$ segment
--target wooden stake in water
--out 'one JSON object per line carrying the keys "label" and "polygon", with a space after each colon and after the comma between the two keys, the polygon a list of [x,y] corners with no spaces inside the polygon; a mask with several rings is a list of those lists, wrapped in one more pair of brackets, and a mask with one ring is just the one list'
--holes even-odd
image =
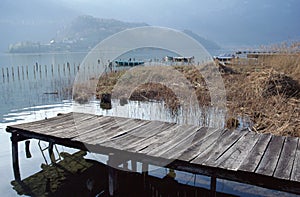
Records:
{"label": "wooden stake in water", "polygon": [[67,67],[69,74],[70,77],[70,65],[68,61],[67,63]]}
{"label": "wooden stake in water", "polygon": [[65,76],[66,75],[65,70],[65,64],[63,64],[63,75]]}
{"label": "wooden stake in water", "polygon": [[27,80],[28,78],[28,65],[26,65],[26,70]]}
{"label": "wooden stake in water", "polygon": [[7,72],[7,78],[9,78],[9,70],[10,69],[6,68]]}
{"label": "wooden stake in water", "polygon": [[24,66],[22,66],[22,78],[24,81]]}
{"label": "wooden stake in water", "polygon": [[20,77],[19,66],[17,67],[18,79],[19,81],[20,79]]}
{"label": "wooden stake in water", "polygon": [[14,68],[12,66],[12,77],[14,81]]}
{"label": "wooden stake in water", "polygon": [[39,65],[39,67],[40,79],[42,78],[42,72],[41,65]]}
{"label": "wooden stake in water", "polygon": [[47,79],[47,65],[45,65],[45,76]]}
{"label": "wooden stake in water", "polygon": [[34,79],[36,79],[36,70],[34,65],[33,67],[34,75]]}

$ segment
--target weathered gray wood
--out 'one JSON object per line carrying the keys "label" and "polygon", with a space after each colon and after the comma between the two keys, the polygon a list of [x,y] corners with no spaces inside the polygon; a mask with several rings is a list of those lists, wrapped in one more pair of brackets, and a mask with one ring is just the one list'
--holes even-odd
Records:
{"label": "weathered gray wood", "polygon": [[122,150],[126,150],[129,145],[134,143],[138,143],[142,141],[146,138],[152,137],[154,135],[164,129],[168,128],[170,125],[170,123],[165,123],[158,121],[153,121],[148,124],[131,131],[125,135],[118,136],[114,138],[109,141],[101,143],[104,146],[121,149]]}
{"label": "weathered gray wood", "polygon": [[282,152],[279,159],[278,164],[275,171],[274,176],[275,177],[289,180],[292,172],[293,165],[295,158],[297,147],[298,142],[298,138],[288,137],[287,137],[284,144]]}
{"label": "weathered gray wood", "polygon": [[300,140],[298,139],[297,149],[296,150],[295,159],[293,165],[293,167],[291,175],[291,180],[294,181],[300,182]]}
{"label": "weathered gray wood", "polygon": [[33,131],[37,133],[54,135],[60,133],[59,136],[60,137],[64,137],[64,133],[66,135],[72,131],[75,131],[81,122],[86,122],[91,120],[92,119],[96,119],[96,116],[90,115],[91,114],[84,115],[80,115],[80,116],[73,114],[72,118],[66,121],[62,120],[59,122],[52,122],[44,125],[39,128],[32,129]]}
{"label": "weathered gray wood", "polygon": [[192,163],[209,165],[210,166],[215,166],[216,164],[214,161],[218,158],[236,142],[237,140],[248,132],[238,131],[226,131],[225,133],[216,140],[212,146],[210,146],[196,157],[192,162]]}
{"label": "weathered gray wood", "polygon": [[[194,140],[191,145],[187,146],[187,144],[181,143],[186,146],[184,150],[181,154],[178,159],[181,160],[190,162],[215,142],[226,130],[207,128],[203,128],[207,131],[202,131],[197,132],[196,137],[199,140]],[[200,134],[204,133],[205,132],[205,133],[203,136]],[[198,137],[199,135],[203,137],[202,138]]]}
{"label": "weathered gray wood", "polygon": [[[77,130],[78,135],[77,137],[79,141],[82,138],[86,139],[87,138],[93,138],[98,135],[103,135],[106,128],[115,126],[117,124],[114,117],[107,117],[105,118],[100,118],[92,122],[89,122],[88,127],[83,127]],[[118,121],[118,124],[125,124],[129,122],[131,120],[122,118]]]}
{"label": "weathered gray wood", "polygon": [[246,157],[259,138],[258,134],[252,132],[248,132],[247,134],[243,136],[229,149],[213,162],[213,160],[209,160],[214,163],[212,165],[221,168],[233,170],[237,170],[242,162]]}
{"label": "weathered gray wood", "polygon": [[[23,123],[14,125],[12,126],[16,129],[25,129],[23,130],[29,129],[27,130],[31,129],[43,127],[46,124],[51,124],[51,123],[55,124],[57,122],[65,121],[73,119],[73,113],[69,113],[65,114],[62,115],[58,116],[57,116],[47,119],[40,120],[32,122],[27,123]],[[11,126],[6,127],[9,129],[10,127]]]}
{"label": "weathered gray wood", "polygon": [[268,146],[258,167],[255,172],[259,174],[267,175],[268,176],[272,176],[274,172],[278,162],[281,152],[285,138],[285,137],[276,136],[272,136],[271,140]]}
{"label": "weathered gray wood", "polygon": [[174,148],[184,140],[188,139],[189,138],[192,140],[193,137],[198,128],[196,127],[192,127],[188,125],[180,125],[178,126],[172,130],[170,134],[163,137],[164,138],[159,138],[151,144],[148,145],[148,147],[138,151],[140,153],[146,154],[154,156],[157,155],[161,155],[165,152],[169,150]]}
{"label": "weathered gray wood", "polygon": [[182,155],[185,155],[185,151],[187,151],[189,147],[198,142],[202,140],[208,136],[212,133],[215,133],[216,130],[214,129],[209,129],[204,127],[200,129],[195,129],[190,132],[194,135],[191,135],[187,138],[186,138],[179,143],[177,143],[177,145],[172,148],[159,154],[157,156],[168,159],[181,159]]}
{"label": "weathered gray wood", "polygon": [[243,161],[241,165],[239,166],[238,170],[243,171],[245,171],[254,172],[258,165],[267,147],[269,142],[271,139],[272,135],[268,134],[260,134],[257,142]]}
{"label": "weathered gray wood", "polygon": [[112,126],[114,127],[103,127],[103,132],[102,130],[103,135],[99,135],[98,131],[96,134],[97,135],[93,135],[88,138],[85,138],[84,141],[86,143],[97,145],[95,144],[101,144],[105,142],[109,143],[110,141],[118,136],[120,136],[125,135],[129,133],[133,130],[135,130],[141,127],[145,126],[151,122],[149,121],[132,120],[127,124],[129,125],[125,125],[118,127]]}
{"label": "weathered gray wood", "polygon": [[178,125],[170,124],[166,126],[168,127],[163,128],[157,133],[154,135],[143,139],[134,143],[129,144],[126,148],[126,150],[133,152],[136,152],[140,150],[143,150],[148,147],[154,144],[158,141],[160,142],[173,141],[172,137],[174,137],[179,126]]}

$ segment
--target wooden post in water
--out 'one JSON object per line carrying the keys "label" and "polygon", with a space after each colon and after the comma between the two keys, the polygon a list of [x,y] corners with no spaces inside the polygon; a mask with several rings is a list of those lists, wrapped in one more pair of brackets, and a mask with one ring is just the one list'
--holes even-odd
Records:
{"label": "wooden post in water", "polygon": [[211,176],[211,181],[210,185],[211,197],[216,197],[216,176]]}
{"label": "wooden post in water", "polygon": [[6,68],[7,74],[7,78],[9,78],[9,72],[8,68]]}
{"label": "wooden post in water", "polygon": [[142,163],[142,171],[143,181],[143,185],[144,193],[148,195],[145,196],[148,196],[149,188],[148,174],[149,168],[149,164],[145,163]]}
{"label": "wooden post in water", "polygon": [[26,70],[27,80],[28,78],[28,65],[26,65]]}
{"label": "wooden post in water", "polygon": [[5,68],[2,68],[2,72],[3,80],[5,78],[4,69]]}
{"label": "wooden post in water", "polygon": [[20,76],[19,65],[17,68],[18,78],[18,80],[20,80]]}
{"label": "wooden post in water", "polygon": [[34,65],[33,67],[34,75],[34,79],[36,79],[36,70]]}
{"label": "wooden post in water", "polygon": [[117,175],[116,164],[116,157],[114,153],[110,153],[109,156],[109,158],[107,162],[108,170],[108,180],[109,192],[109,196],[116,196],[118,191]]}
{"label": "wooden post in water", "polygon": [[24,66],[22,66],[22,78],[24,81]]}
{"label": "wooden post in water", "polygon": [[14,81],[14,69],[15,68],[11,67],[12,73],[12,77]]}
{"label": "wooden post in water", "polygon": [[55,162],[55,156],[53,151],[54,143],[53,142],[49,142],[49,148],[48,146],[49,156],[52,164],[56,163]]}
{"label": "wooden post in water", "polygon": [[74,64],[73,67],[74,65],[73,71],[74,69],[74,76],[76,73],[76,63],[74,63]]}
{"label": "wooden post in water", "polygon": [[70,77],[70,64],[71,63],[67,62],[67,67],[69,75]]}
{"label": "wooden post in water", "polygon": [[133,172],[137,172],[137,162],[135,160],[131,160],[131,169]]}
{"label": "wooden post in water", "polygon": [[39,67],[40,79],[42,78],[42,69],[40,64]]}
{"label": "wooden post in water", "polygon": [[19,167],[18,150],[18,138],[17,133],[12,133],[11,139],[12,145],[12,158],[13,166],[14,176],[16,181],[21,181],[20,171]]}
{"label": "wooden post in water", "polygon": [[60,76],[60,64],[58,64],[58,76]]}
{"label": "wooden post in water", "polygon": [[65,68],[65,64],[63,64],[63,75],[65,76],[66,75]]}
{"label": "wooden post in water", "polygon": [[47,79],[47,65],[45,65],[45,76]]}
{"label": "wooden post in water", "polygon": [[53,64],[51,64],[51,68],[52,78],[54,74],[53,68]]}

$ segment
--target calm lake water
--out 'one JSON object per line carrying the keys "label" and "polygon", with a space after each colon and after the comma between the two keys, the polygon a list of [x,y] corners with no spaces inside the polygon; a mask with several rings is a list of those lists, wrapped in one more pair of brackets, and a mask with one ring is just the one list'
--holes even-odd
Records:
{"label": "calm lake water", "polygon": [[[17,55],[4,54],[0,56],[0,142],[1,146],[0,153],[0,171],[1,175],[0,184],[0,188],[1,196],[17,196],[17,192],[12,188],[11,181],[14,180],[12,167],[10,135],[4,131],[7,125],[39,120],[55,116],[59,113],[65,113],[73,111],[80,111],[106,115],[138,118],[152,120],[158,120],[182,123],[191,123],[204,124],[215,127],[224,125],[223,121],[224,116],[220,115],[218,111],[208,109],[204,112],[198,112],[197,115],[193,114],[189,116],[189,112],[180,111],[178,116],[174,116],[165,108],[163,103],[145,102],[144,103],[131,101],[126,105],[120,105],[119,100],[112,100],[112,110],[104,110],[100,108],[99,101],[94,101],[88,104],[82,105],[72,102],[72,93],[68,90],[72,87],[78,67],[87,53],[61,53],[59,54],[15,54]],[[236,195],[247,196],[292,196],[290,194],[223,180],[218,180],[217,189],[219,191]],[[31,139],[31,150],[32,158],[26,158],[25,153],[25,146],[23,142],[19,143],[19,153],[21,177],[25,178],[41,170],[41,164],[46,162],[45,161],[38,146],[38,141]],[[185,184],[209,188],[209,178],[204,176],[180,172],[176,172],[176,179],[180,182]],[[166,176],[167,170],[163,168],[151,167],[150,175],[161,177]],[[73,153],[77,150],[60,146],[58,146],[58,150]],[[104,156],[100,156],[100,160],[105,163],[107,158]],[[94,158],[92,154],[88,154],[86,158]],[[205,119],[198,118],[203,116],[205,112]],[[41,145],[46,146],[46,142]]]}

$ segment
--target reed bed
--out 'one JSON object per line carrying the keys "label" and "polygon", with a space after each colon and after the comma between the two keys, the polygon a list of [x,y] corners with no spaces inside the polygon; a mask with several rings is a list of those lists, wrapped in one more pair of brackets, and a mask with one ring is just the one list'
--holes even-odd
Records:
{"label": "reed bed", "polygon": [[[216,62],[216,67],[221,73],[226,91],[227,121],[225,125],[230,128],[234,128],[239,125],[238,119],[243,116],[252,121],[250,128],[253,132],[266,133],[272,133],[276,135],[291,136],[300,136],[300,53],[286,51],[274,54],[262,54],[258,56],[257,60],[246,61],[236,60],[230,64],[225,66]],[[146,67],[137,68],[130,70],[113,72],[102,75],[97,82],[96,97],[100,99],[102,94],[112,94],[112,98],[146,101],[156,100],[157,101],[164,101],[168,108],[174,111],[183,106],[187,101],[186,97],[191,97],[191,91],[198,106],[210,106],[211,102],[210,93],[206,83],[200,71],[194,66],[188,65],[183,66],[157,67],[146,68]],[[189,101],[188,104],[193,103]]]}

